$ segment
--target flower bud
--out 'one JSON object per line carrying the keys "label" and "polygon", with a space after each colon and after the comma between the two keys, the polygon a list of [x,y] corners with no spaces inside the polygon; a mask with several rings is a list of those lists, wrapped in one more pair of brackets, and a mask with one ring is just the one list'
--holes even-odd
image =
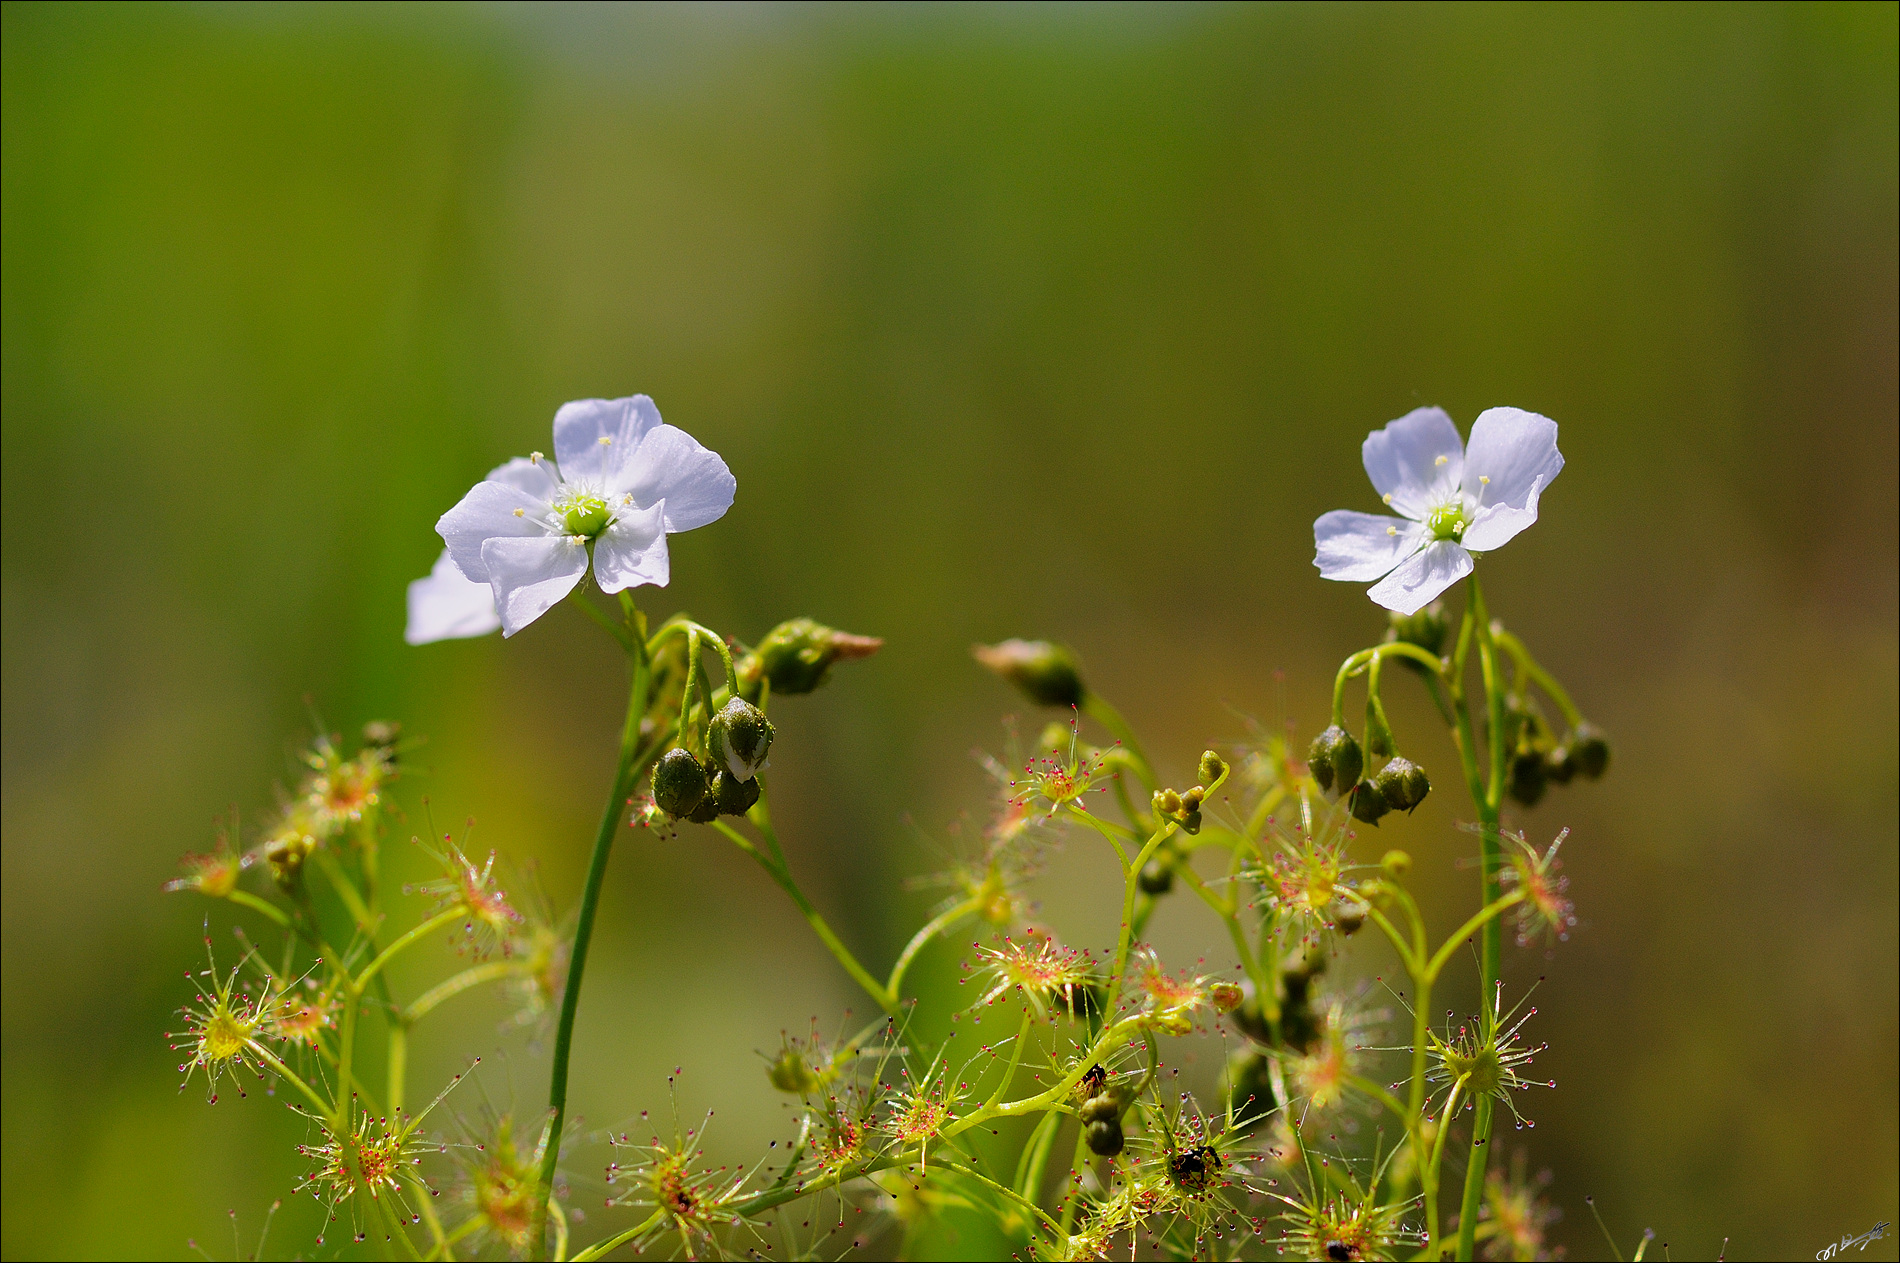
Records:
{"label": "flower bud", "polygon": [[1348,792],[1358,780],[1364,765],[1363,755],[1357,741],[1339,725],[1332,725],[1315,738],[1308,751],[1309,770],[1322,789],[1331,792],[1336,786],[1341,793]]}
{"label": "flower bud", "polygon": [[1394,877],[1402,876],[1409,872],[1413,861],[1408,852],[1397,849],[1387,850],[1382,858],[1381,867],[1387,875]]}
{"label": "flower bud", "polygon": [[1361,781],[1353,791],[1351,803],[1351,815],[1359,821],[1376,826],[1379,819],[1391,809],[1378,788],[1370,781]]}
{"label": "flower bud", "polygon": [[877,652],[883,645],[881,638],[851,635],[802,617],[779,624],[737,666],[742,685],[755,701],[758,695],[757,682],[766,681],[774,694],[808,694],[825,682],[831,665],[837,661],[865,658]]}
{"label": "flower bud", "polygon": [[1205,790],[1197,784],[1181,795],[1184,812],[1197,812],[1205,800]]}
{"label": "flower bud", "polygon": [[663,811],[675,817],[689,817],[700,805],[707,795],[708,781],[704,768],[692,753],[676,746],[660,757],[652,773],[653,802]]}
{"label": "flower bud", "polygon": [[[1385,636],[1386,643],[1406,643],[1419,647],[1436,656],[1441,656],[1449,632],[1441,601],[1433,603],[1411,615],[1402,615],[1395,612],[1390,615],[1390,625]],[[1402,659],[1410,666],[1423,671],[1423,665],[1410,659]]]}
{"label": "flower bud", "polygon": [[1122,1101],[1114,1097],[1103,1094],[1092,1097],[1081,1106],[1077,1114],[1084,1125],[1103,1121],[1118,1121],[1123,1109]]}
{"label": "flower bud", "polygon": [[1016,686],[1037,705],[1080,707],[1086,696],[1075,655],[1068,648],[1045,641],[1011,639],[993,646],[977,645],[971,650],[979,662]]}
{"label": "flower bud", "polygon": [[1368,915],[1368,905],[1357,900],[1335,900],[1332,909],[1334,926],[1342,935],[1351,936],[1362,928]]}
{"label": "flower bud", "polygon": [[707,796],[707,801],[713,804],[717,815],[744,816],[759,799],[760,789],[756,778],[741,781],[725,771],[721,771],[714,777]]}
{"label": "flower bud", "polygon": [[740,781],[749,781],[767,766],[766,757],[775,734],[774,728],[761,710],[735,696],[713,718],[709,727],[708,745],[712,761],[718,768]]}
{"label": "flower bud", "polygon": [[1543,753],[1535,749],[1521,747],[1510,761],[1507,786],[1512,798],[1526,807],[1535,805],[1545,794],[1547,787],[1545,760]]}
{"label": "flower bud", "polygon": [[1152,799],[1152,805],[1157,814],[1172,817],[1179,816],[1183,810],[1183,803],[1180,795],[1172,789],[1157,790]]}
{"label": "flower bud", "polygon": [[1227,764],[1215,751],[1209,750],[1202,754],[1198,767],[1198,776],[1202,785],[1212,786],[1227,773]]}
{"label": "flower bud", "polygon": [[773,1087],[782,1092],[799,1096],[808,1096],[818,1091],[822,1084],[819,1076],[811,1069],[798,1049],[794,1048],[788,1043],[777,1058],[768,1065],[768,1077]]}
{"label": "flower bud", "polygon": [[273,880],[285,893],[295,893],[302,884],[304,861],[315,846],[315,839],[297,829],[287,829],[267,839],[262,850]]}
{"label": "flower bud", "polygon": [[1092,1153],[1102,1157],[1116,1157],[1125,1146],[1125,1137],[1118,1121],[1107,1119],[1088,1124],[1086,1131],[1087,1143]]}
{"label": "flower bud", "polygon": [[1216,983],[1210,989],[1210,1000],[1217,1014],[1225,1014],[1238,1010],[1246,997],[1241,987],[1230,983]]}
{"label": "flower bud", "polygon": [[1545,775],[1552,784],[1566,785],[1572,780],[1578,769],[1572,750],[1568,744],[1560,744],[1545,754]]}
{"label": "flower bud", "polygon": [[1611,756],[1611,749],[1606,737],[1596,726],[1586,721],[1578,726],[1571,735],[1570,748],[1578,769],[1588,779],[1597,780],[1607,771]]}
{"label": "flower bud", "polygon": [[1141,891],[1154,898],[1172,891],[1174,880],[1172,864],[1158,854],[1144,866],[1138,878],[1138,884]]}
{"label": "flower bud", "polygon": [[1424,770],[1402,756],[1389,761],[1372,780],[1391,809],[1409,811],[1415,809],[1431,791],[1429,781]]}

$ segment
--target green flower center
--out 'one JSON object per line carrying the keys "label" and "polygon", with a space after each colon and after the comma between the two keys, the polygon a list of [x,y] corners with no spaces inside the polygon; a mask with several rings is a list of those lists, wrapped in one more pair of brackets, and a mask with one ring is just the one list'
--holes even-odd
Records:
{"label": "green flower center", "polygon": [[592,538],[600,534],[611,522],[611,512],[607,501],[601,496],[585,492],[576,492],[555,507],[567,531],[571,534]]}
{"label": "green flower center", "polygon": [[1441,506],[1433,510],[1425,523],[1435,540],[1447,540],[1456,541],[1460,539],[1467,525],[1464,508],[1461,503]]}

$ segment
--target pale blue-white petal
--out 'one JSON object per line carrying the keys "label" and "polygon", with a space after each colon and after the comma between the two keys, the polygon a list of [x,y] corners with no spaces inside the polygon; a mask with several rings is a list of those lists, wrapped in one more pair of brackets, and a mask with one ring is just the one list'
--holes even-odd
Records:
{"label": "pale blue-white petal", "polygon": [[1480,509],[1462,534],[1461,541],[1468,549],[1478,552],[1486,552],[1499,547],[1537,520],[1537,506],[1542,484],[1535,481],[1524,508],[1516,508],[1502,503]]}
{"label": "pale blue-white petal", "polygon": [[618,473],[649,431],[660,424],[659,412],[649,397],[637,395],[613,400],[589,399],[570,402],[558,409],[554,422],[553,441],[562,479],[603,490],[618,481]]}
{"label": "pale blue-white petal", "polygon": [[613,490],[633,496],[635,505],[646,506],[662,500],[667,504],[665,530],[675,533],[703,526],[723,516],[735,499],[736,480],[723,459],[674,426],[661,425],[648,432],[623,469]]}
{"label": "pale blue-white petal", "polygon": [[594,571],[601,591],[611,593],[642,584],[665,586],[670,578],[670,561],[666,539],[665,518],[667,504],[663,501],[645,508],[625,510],[594,542]]}
{"label": "pale blue-white petal", "polygon": [[1527,510],[1535,517],[1537,496],[1553,481],[1565,463],[1557,447],[1558,426],[1548,418],[1516,408],[1493,408],[1482,413],[1474,423],[1466,456],[1463,488],[1468,508],[1475,520],[1476,511],[1498,505]]}
{"label": "pale blue-white petal", "polygon": [[444,539],[453,562],[467,578],[483,583],[490,580],[481,551],[484,541],[498,537],[530,537],[544,535],[550,531],[545,519],[549,511],[546,502],[510,483],[486,481],[477,484],[459,503],[440,518],[435,530]]}
{"label": "pale blue-white petal", "polygon": [[491,471],[485,479],[514,486],[543,501],[554,499],[558,484],[551,470],[551,463],[545,460],[536,461],[525,458],[515,458]]}
{"label": "pale blue-white petal", "polygon": [[1469,552],[1461,545],[1447,540],[1440,540],[1432,543],[1396,568],[1380,582],[1369,589],[1368,594],[1375,603],[1404,615],[1414,614],[1472,571],[1473,561]]}
{"label": "pale blue-white petal", "polygon": [[408,621],[403,639],[412,646],[446,639],[481,636],[501,627],[490,585],[466,579],[445,550],[435,563],[430,574],[409,584],[407,592]]}
{"label": "pale blue-white petal", "polygon": [[512,636],[566,596],[584,576],[589,561],[585,541],[568,535],[548,535],[537,538],[491,538],[482,545],[483,559],[505,635]]}
{"label": "pale blue-white petal", "polygon": [[1316,555],[1314,563],[1325,579],[1370,582],[1387,573],[1419,548],[1426,529],[1418,523],[1398,518],[1340,510],[1321,515],[1314,524]]}
{"label": "pale blue-white petal", "polygon": [[1441,408],[1419,408],[1369,434],[1362,447],[1362,460],[1370,480],[1389,506],[1406,517],[1423,520],[1437,507],[1456,501],[1464,460],[1464,447],[1454,423]]}

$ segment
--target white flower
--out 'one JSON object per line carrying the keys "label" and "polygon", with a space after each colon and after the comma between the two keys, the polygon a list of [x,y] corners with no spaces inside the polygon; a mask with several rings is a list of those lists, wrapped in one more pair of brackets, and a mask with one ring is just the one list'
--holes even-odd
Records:
{"label": "white flower", "polygon": [[[733,502],[736,481],[723,460],[679,429],[664,424],[650,398],[640,395],[618,400],[581,400],[561,406],[554,420],[555,461],[538,454],[499,466],[438,521],[437,530],[447,544],[446,561],[411,588],[410,643],[484,632],[498,623],[509,637],[533,621],[577,586],[591,564],[601,591],[610,593],[641,584],[666,585],[670,576],[666,535],[708,524],[722,516]],[[486,585],[493,603],[487,621],[472,595],[472,585]]]}
{"label": "white flower", "polygon": [[1327,513],[1315,521],[1316,565],[1325,579],[1376,583],[1367,594],[1381,606],[1409,616],[1473,570],[1473,554],[1498,548],[1536,520],[1540,494],[1564,467],[1553,420],[1515,408],[1492,408],[1478,415],[1467,449],[1447,413],[1436,407],[1417,409],[1368,436],[1362,448],[1363,466],[1386,504],[1404,516],[1395,518],[1341,510]]}
{"label": "white flower", "polygon": [[443,639],[481,636],[498,629],[501,623],[491,586],[467,579],[455,565],[445,549],[427,576],[408,585],[408,621],[404,639],[413,646]]}

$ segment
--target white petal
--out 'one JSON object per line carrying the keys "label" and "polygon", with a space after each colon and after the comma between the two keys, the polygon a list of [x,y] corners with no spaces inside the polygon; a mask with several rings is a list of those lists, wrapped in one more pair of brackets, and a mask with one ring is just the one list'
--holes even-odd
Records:
{"label": "white petal", "polygon": [[1480,509],[1462,534],[1461,541],[1466,548],[1479,552],[1486,552],[1498,548],[1537,520],[1537,504],[1541,489],[1541,480],[1535,480],[1525,507],[1515,508],[1503,503]]}
{"label": "white petal", "polygon": [[548,461],[535,462],[526,458],[514,458],[505,464],[497,467],[486,476],[486,480],[505,483],[514,486],[543,501],[550,501],[554,496],[558,485]]}
{"label": "white petal", "polygon": [[1423,520],[1439,505],[1455,502],[1463,467],[1465,449],[1455,426],[1442,408],[1419,408],[1369,434],[1362,447],[1362,460],[1369,478],[1390,507],[1407,517]]}
{"label": "white petal", "polygon": [[670,579],[670,563],[664,522],[666,505],[663,501],[648,508],[624,511],[596,540],[594,548],[594,568],[601,591],[611,593],[642,584],[665,586]]}
{"label": "white petal", "polygon": [[543,536],[549,532],[545,517],[549,510],[545,502],[515,486],[504,482],[486,481],[477,484],[459,503],[440,518],[435,529],[444,540],[453,561],[467,578],[483,583],[490,580],[482,555],[482,543],[492,538]]}
{"label": "white petal", "polygon": [[538,538],[491,538],[482,545],[483,558],[506,637],[514,635],[563,598],[578,584],[588,565],[585,542],[566,535],[549,535]]}
{"label": "white petal", "polygon": [[1470,554],[1462,545],[1441,539],[1434,542],[1406,561],[1368,591],[1371,600],[1386,608],[1408,616],[1424,607],[1473,569],[1473,561]]}
{"label": "white petal", "polygon": [[661,425],[648,432],[619,474],[614,490],[633,495],[636,505],[649,505],[663,499],[667,505],[665,529],[669,532],[680,532],[708,524],[724,515],[734,501],[736,481],[723,459],[674,426]]}
{"label": "white petal", "polygon": [[434,565],[430,575],[409,584],[407,595],[408,620],[404,637],[407,644],[418,645],[446,639],[481,636],[501,627],[490,585],[468,580],[456,566],[445,549]]}
{"label": "white petal", "polygon": [[1369,582],[1383,576],[1418,549],[1425,533],[1423,525],[1403,519],[1339,510],[1322,515],[1314,524],[1316,554],[1315,563],[1324,579]]}
{"label": "white petal", "polygon": [[660,424],[659,412],[649,397],[639,395],[613,400],[588,399],[565,403],[554,417],[554,446],[563,479],[605,488],[617,481],[614,477],[632,455],[647,432]]}
{"label": "white petal", "polygon": [[1469,507],[1480,510],[1499,504],[1529,511],[1535,521],[1537,495],[1553,481],[1565,463],[1557,447],[1558,425],[1546,417],[1514,408],[1492,408],[1479,415],[1473,426],[1465,467],[1464,489]]}

